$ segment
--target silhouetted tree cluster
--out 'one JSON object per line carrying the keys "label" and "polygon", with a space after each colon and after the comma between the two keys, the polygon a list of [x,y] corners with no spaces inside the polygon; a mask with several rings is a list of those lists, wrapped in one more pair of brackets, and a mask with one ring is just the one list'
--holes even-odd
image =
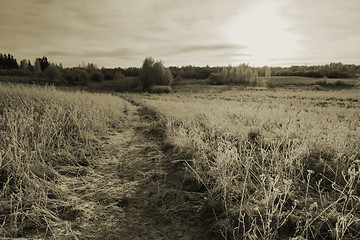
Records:
{"label": "silhouetted tree cluster", "polygon": [[85,69],[78,67],[74,68],[69,68],[65,69],[64,74],[64,79],[65,79],[67,84],[72,85],[85,85],[90,82],[90,77],[88,73]]}
{"label": "silhouetted tree cluster", "polygon": [[117,74],[121,73],[125,77],[139,77],[140,75],[141,69],[137,67],[131,67],[124,69],[119,67],[117,68],[102,68],[101,71],[103,73],[105,81],[106,80],[112,80],[116,79]]}
{"label": "silhouetted tree cluster", "polygon": [[207,79],[210,75],[210,74],[214,72],[214,69],[210,68],[209,66],[203,67],[199,67],[188,65],[190,66],[177,67],[173,66],[168,68],[170,69],[172,74],[175,78],[179,76],[179,77],[183,78],[192,79]]}
{"label": "silhouetted tree cluster", "polygon": [[0,69],[18,69],[19,67],[19,66],[16,59],[10,54],[0,54]]}
{"label": "silhouetted tree cluster", "polygon": [[122,72],[125,76],[130,77],[139,77],[141,73],[141,69],[136,67],[131,67],[124,69]]}
{"label": "silhouetted tree cluster", "polygon": [[92,63],[88,63],[86,66],[84,62],[80,68],[82,68],[86,70],[90,80],[94,82],[100,82],[104,80],[104,76],[102,72],[96,65]]}
{"label": "silhouetted tree cluster", "polygon": [[230,65],[226,67],[219,67],[216,69],[216,73],[212,73],[210,77],[210,83],[219,85],[224,84],[232,83],[235,84],[243,84],[256,86],[257,85],[259,80],[258,73],[256,69],[252,68],[245,64],[242,64],[238,66],[232,66]]}
{"label": "silhouetted tree cluster", "polygon": [[100,82],[104,80],[104,77],[101,71],[98,70],[96,71],[91,72],[91,73],[90,77],[93,82]]}
{"label": "silhouetted tree cluster", "polygon": [[165,68],[162,62],[160,61],[155,62],[154,58],[148,57],[144,60],[142,67],[140,77],[140,81],[143,87],[143,90],[149,90],[151,86],[158,85],[168,85],[172,84],[173,80],[173,77],[169,69]]}
{"label": "silhouetted tree cluster", "polygon": [[61,81],[62,79],[62,73],[59,67],[54,64],[49,65],[44,71],[44,73],[49,79],[53,80],[56,80]]}
{"label": "silhouetted tree cluster", "polygon": [[333,78],[345,78],[356,77],[360,72],[360,66],[352,64],[345,64],[338,62],[340,63],[332,63],[324,65],[308,66],[302,66],[280,67],[272,67],[275,76],[298,76],[307,77],[320,78],[324,77]]}
{"label": "silhouetted tree cluster", "polygon": [[123,69],[121,68],[103,68],[105,67],[101,68],[101,71],[104,77],[104,80],[114,80],[115,78],[116,73],[119,72],[123,71]]}
{"label": "silhouetted tree cluster", "polygon": [[36,62],[38,61],[40,68],[41,71],[45,71],[46,68],[50,65],[48,61],[47,57],[43,56],[42,58],[38,58],[34,61]]}
{"label": "silhouetted tree cluster", "polygon": [[25,59],[21,61],[20,64],[20,69],[25,70],[27,70],[29,66],[29,62],[31,65],[30,61],[29,61]]}
{"label": "silhouetted tree cluster", "polygon": [[[327,77],[330,78],[342,78],[357,77],[357,74],[360,74],[360,66],[352,64],[332,63],[326,65],[304,66],[278,67],[271,67],[271,71],[273,76],[299,76],[317,78]],[[174,77],[178,77],[192,79],[204,79],[209,78],[211,74],[219,74],[222,67],[199,67],[188,65],[190,66],[178,67],[169,67]],[[255,69],[260,77],[264,77],[266,72],[267,67],[266,66],[262,67],[250,67],[254,73]],[[239,82],[247,82],[242,80]],[[211,78],[217,78],[216,76]]]}

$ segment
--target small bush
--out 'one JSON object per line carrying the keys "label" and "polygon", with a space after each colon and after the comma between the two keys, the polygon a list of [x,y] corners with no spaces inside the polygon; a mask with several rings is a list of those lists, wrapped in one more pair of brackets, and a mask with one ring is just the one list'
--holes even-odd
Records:
{"label": "small bush", "polygon": [[151,88],[150,86],[149,92],[154,93],[160,94],[161,93],[169,93],[173,90],[172,89],[170,86],[152,86]]}
{"label": "small bush", "polygon": [[222,85],[226,82],[223,80],[225,80],[223,75],[221,74],[215,74],[213,73],[211,74],[209,79],[211,84],[218,85]]}
{"label": "small bush", "polygon": [[337,86],[342,86],[346,84],[341,80],[336,80],[334,84]]}
{"label": "small bush", "polygon": [[45,70],[44,72],[47,77],[52,80],[59,79],[63,78],[62,77],[61,71],[54,65],[49,65]]}
{"label": "small bush", "polygon": [[138,88],[141,85],[138,77],[124,77],[123,79],[119,80],[106,80],[99,83],[94,83],[90,85],[89,84],[90,89],[95,89],[103,91],[116,92],[128,92],[139,91],[134,89]]}
{"label": "small bush", "polygon": [[319,85],[315,85],[310,89],[314,91],[320,91],[324,89]]}
{"label": "small bush", "polygon": [[327,80],[325,79],[321,79],[323,80],[319,80],[315,82],[315,84],[320,85],[326,85],[327,84]]}
{"label": "small bush", "polygon": [[260,131],[257,129],[251,129],[248,133],[248,141],[251,143],[259,143],[260,141],[262,136],[261,135]]}
{"label": "small bush", "polygon": [[118,71],[120,72],[116,72],[114,76],[114,79],[118,81],[126,79],[125,78],[125,76],[122,72]]}
{"label": "small bush", "polygon": [[127,91],[131,91],[137,87],[140,86],[140,81],[138,77],[124,77],[124,78],[118,81],[117,86],[118,91],[122,92]]}
{"label": "small bush", "polygon": [[86,70],[79,68],[74,68],[66,70],[65,74],[65,78],[70,85],[86,85],[90,80],[90,78],[88,73]]}
{"label": "small bush", "polygon": [[104,80],[104,75],[99,71],[95,71],[91,73],[91,80],[94,82],[100,82]]}

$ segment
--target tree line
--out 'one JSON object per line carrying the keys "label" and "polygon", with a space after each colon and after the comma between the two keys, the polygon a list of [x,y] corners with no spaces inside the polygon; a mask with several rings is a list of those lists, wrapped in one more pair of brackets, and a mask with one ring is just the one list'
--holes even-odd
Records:
{"label": "tree line", "polygon": [[29,60],[24,59],[18,64],[16,59],[10,54],[1,54],[0,63],[0,75],[23,77],[27,79],[19,78],[18,82],[43,84],[66,85],[87,85],[91,83],[99,83],[105,80],[109,81],[113,81],[112,84],[121,85],[122,90],[130,91],[136,88],[146,91],[151,91],[153,86],[167,86],[172,84],[174,79],[170,70],[160,61],[156,61],[150,57],[145,58],[142,68],[135,67],[123,68],[98,68],[95,64],[91,63],[87,64],[83,63],[76,67],[64,68],[61,63],[60,65],[49,62],[48,58],[44,56],[35,59],[33,63]]}
{"label": "tree line", "polygon": [[[297,76],[317,78],[321,78],[325,77],[330,78],[357,78],[360,74],[360,65],[350,64],[344,64],[340,62],[338,63],[332,63],[323,65],[303,66],[279,67],[274,66],[270,67],[271,72],[273,76]],[[179,76],[182,78],[186,78],[205,79],[209,78],[212,73],[216,74],[222,72],[224,67],[222,66],[212,67],[207,66],[201,67],[194,66],[188,65],[190,66],[178,67],[170,67],[174,77]],[[251,67],[246,64],[242,64],[238,66],[230,66],[234,68],[240,67],[248,69],[249,67],[253,72],[257,71],[259,77],[264,77],[266,72],[267,66],[259,67]],[[229,66],[226,66],[225,68],[229,69]]]}
{"label": "tree line", "polygon": [[19,67],[17,61],[13,56],[14,55],[8,54],[1,54],[0,52],[0,69],[17,69]]}
{"label": "tree line", "polygon": [[330,78],[349,78],[358,77],[358,74],[360,74],[360,66],[353,64],[344,64],[340,62],[338,63],[332,63],[323,65],[303,66],[279,67],[272,67],[273,75],[278,76],[301,76],[306,77],[321,78],[325,77]]}
{"label": "tree line", "polygon": [[19,64],[12,54],[0,54],[0,75],[27,77],[29,83],[64,85],[87,85],[92,82],[99,83],[105,81],[113,81],[113,84],[122,84],[123,89],[130,90],[137,88],[146,91],[150,90],[151,86],[170,85],[175,81],[182,79],[207,79],[210,84],[225,84],[266,85],[270,80],[270,76],[299,76],[319,78],[325,77],[332,78],[341,78],[358,77],[360,74],[360,66],[352,64],[332,63],[324,65],[310,66],[270,67],[265,66],[261,67],[252,67],[247,64],[221,66],[212,67],[208,66],[202,67],[189,65],[180,67],[174,66],[166,68],[161,61],[156,61],[150,57],[145,58],[142,67],[116,68],[98,68],[94,63],[83,63],[76,67],[65,68],[60,64],[51,63],[46,56],[36,58],[34,62],[24,59]]}

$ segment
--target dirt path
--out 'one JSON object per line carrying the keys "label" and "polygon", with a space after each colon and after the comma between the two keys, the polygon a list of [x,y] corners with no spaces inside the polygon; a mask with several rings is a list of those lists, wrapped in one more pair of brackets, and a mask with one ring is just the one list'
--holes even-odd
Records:
{"label": "dirt path", "polygon": [[200,192],[196,192],[189,194],[182,194],[183,190],[174,185],[184,182],[185,176],[180,176],[184,173],[175,173],[165,162],[168,156],[162,151],[160,143],[163,132],[159,127],[154,113],[145,108],[135,105],[127,112],[129,122],[119,131],[112,131],[108,138],[101,139],[100,148],[101,153],[99,158],[83,171],[78,171],[77,176],[68,177],[64,188],[70,189],[68,199],[76,209],[65,209],[64,213],[71,223],[75,238],[84,239],[206,239],[198,220],[186,215],[191,213],[197,205],[198,200],[204,195]]}

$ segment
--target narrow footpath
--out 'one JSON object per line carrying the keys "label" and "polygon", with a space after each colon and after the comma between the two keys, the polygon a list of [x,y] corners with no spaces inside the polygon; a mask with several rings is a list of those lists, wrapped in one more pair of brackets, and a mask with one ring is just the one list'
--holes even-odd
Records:
{"label": "narrow footpath", "polygon": [[[195,180],[186,175],[184,170],[177,169],[174,164],[169,165],[169,154],[163,152],[162,142],[166,131],[160,126],[156,113],[144,107],[132,103],[132,109],[127,110],[128,122],[119,130],[112,129],[108,137],[100,138],[99,157],[91,163],[90,167],[85,167],[74,176],[68,176],[63,187],[69,189],[68,201],[77,208],[66,212],[75,239],[167,239],[211,239],[204,229],[204,225],[199,218],[193,216],[195,211],[200,207],[200,200],[204,197],[204,193],[195,188],[199,186]],[[191,191],[184,191],[181,185],[190,185]]]}

